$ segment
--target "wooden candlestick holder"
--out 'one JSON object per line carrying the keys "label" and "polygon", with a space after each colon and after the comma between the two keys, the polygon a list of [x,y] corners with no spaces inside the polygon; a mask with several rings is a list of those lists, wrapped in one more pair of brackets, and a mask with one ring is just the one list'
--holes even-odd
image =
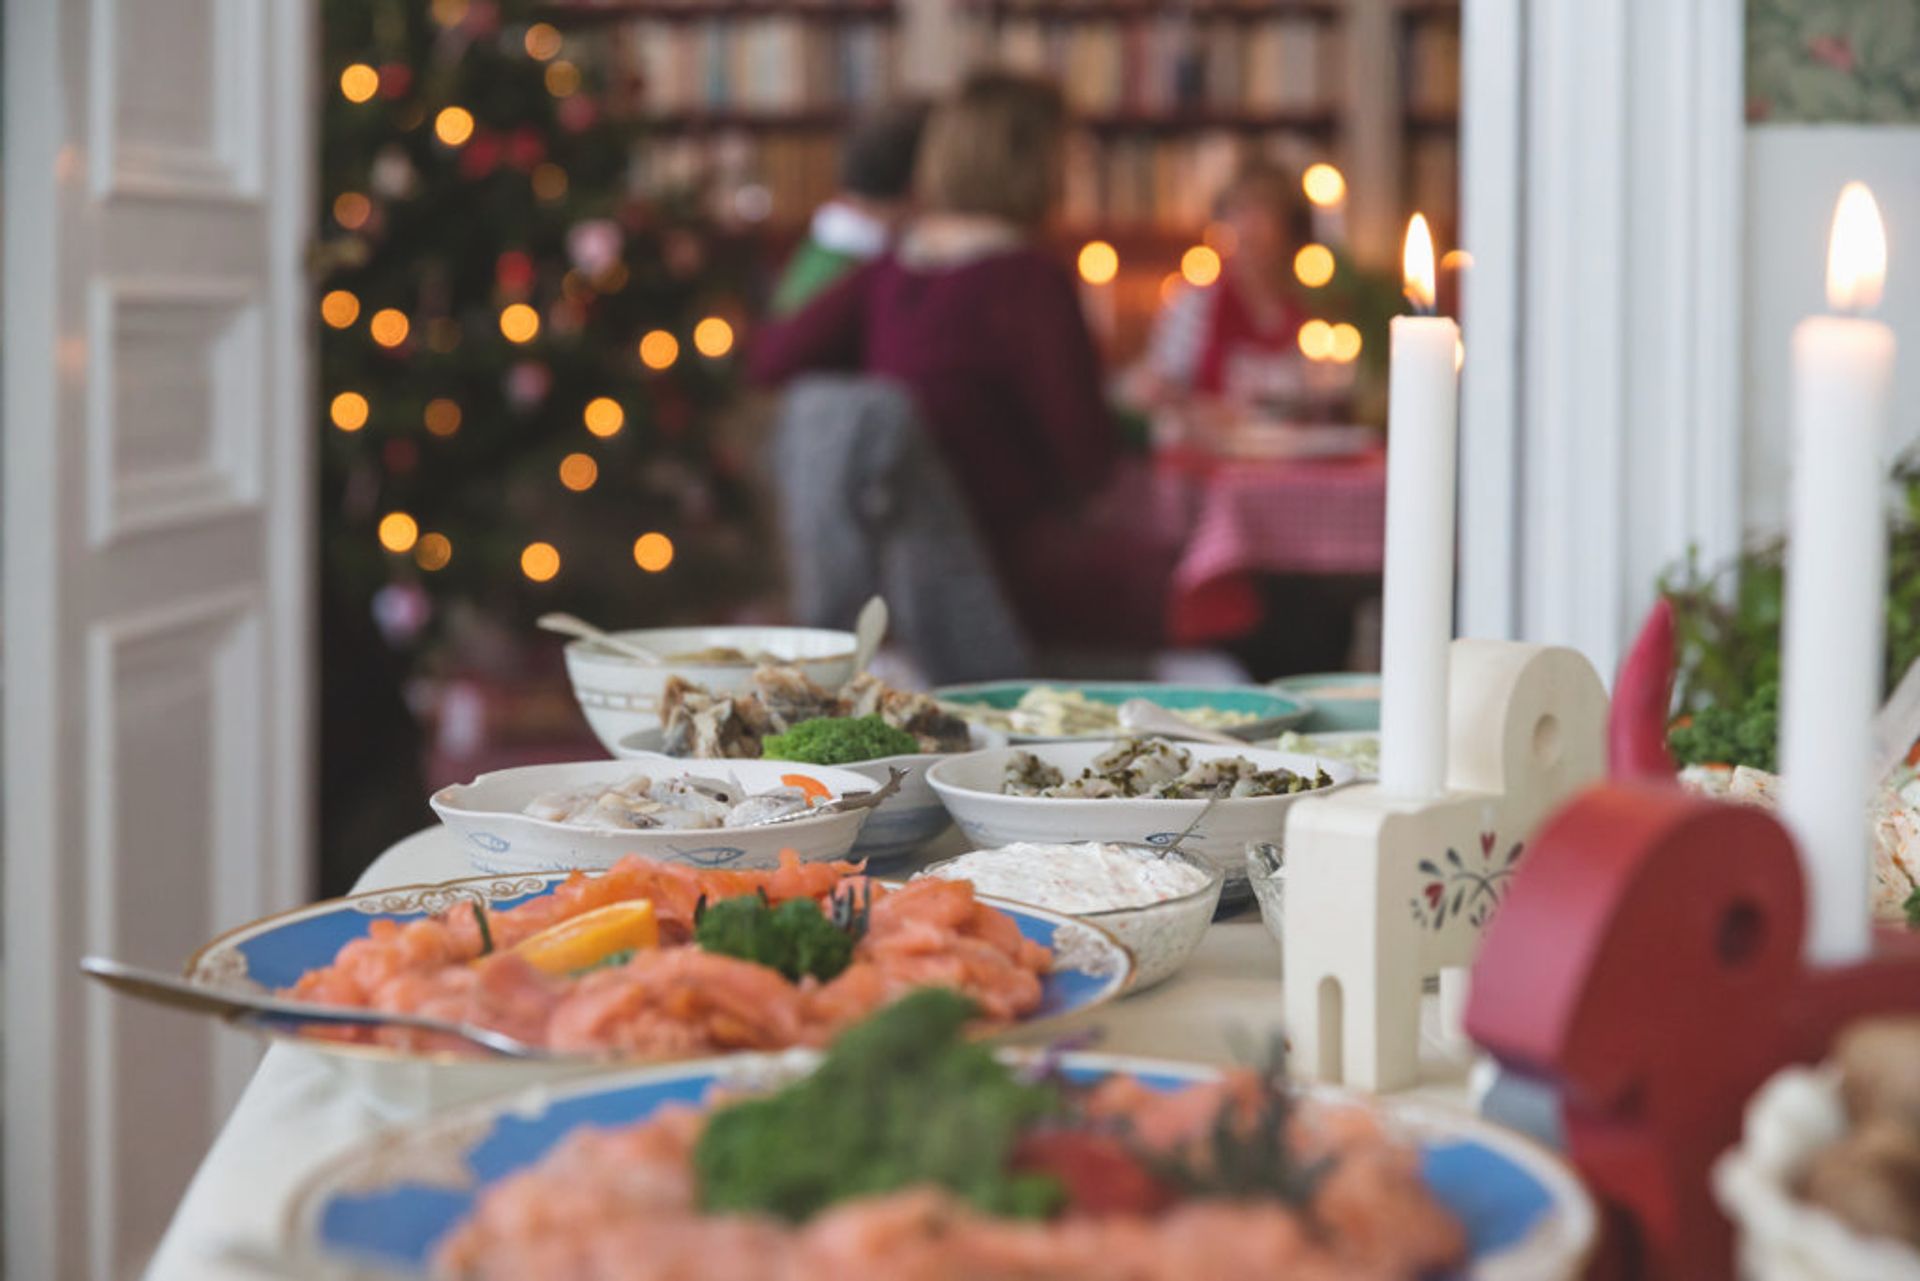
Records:
{"label": "wooden candlestick holder", "polygon": [[1763,810],[1706,800],[1667,784],[1615,782],[1586,790],[1545,824],[1480,947],[1468,1002],[1466,1030],[1508,1070],[1531,1075],[1558,1090],[1568,1154],[1607,1211],[1607,1246],[1589,1275],[1662,1281],[1726,1281],[1734,1276],[1731,1230],[1709,1193],[1709,1167],[1738,1137],[1743,1107],[1758,1085],[1783,1065],[1822,1058],[1838,1028],[1865,1014],[1920,1010],[1920,949],[1912,935],[1882,932],[1874,956],[1858,965],[1810,969],[1801,958],[1806,906],[1800,861],[1786,829]]}
{"label": "wooden candlestick holder", "polygon": [[1472,961],[1482,932],[1509,887],[1535,825],[1558,804],[1602,774],[1606,694],[1590,663],[1574,650],[1498,641],[1459,640],[1449,653],[1449,790],[1434,799],[1411,801],[1389,797],[1376,785],[1360,785],[1291,806],[1285,841],[1284,960],[1285,1008],[1294,1072],[1370,1090],[1397,1090],[1417,1083],[1421,992],[1426,978]]}

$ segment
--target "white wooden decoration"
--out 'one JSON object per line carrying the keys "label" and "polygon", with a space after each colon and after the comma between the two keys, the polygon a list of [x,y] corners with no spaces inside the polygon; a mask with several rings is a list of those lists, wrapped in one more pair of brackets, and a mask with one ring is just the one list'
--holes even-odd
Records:
{"label": "white wooden decoration", "polygon": [[1295,1073],[1369,1090],[1396,1090],[1416,1084],[1421,993],[1427,977],[1471,964],[1483,928],[1500,903],[1534,828],[1560,801],[1603,774],[1606,692],[1589,661],[1572,649],[1502,641],[1456,640],[1450,654],[1448,788],[1431,800],[1392,799],[1371,783],[1300,801],[1288,810],[1283,937],[1286,1017]]}

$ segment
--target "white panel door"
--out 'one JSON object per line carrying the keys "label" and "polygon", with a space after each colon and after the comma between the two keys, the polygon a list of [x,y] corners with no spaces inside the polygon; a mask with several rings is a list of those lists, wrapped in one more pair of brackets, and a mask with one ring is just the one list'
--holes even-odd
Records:
{"label": "white panel door", "polygon": [[308,881],[311,491],[308,303],[301,269],[312,160],[313,15],[304,0],[7,0],[5,18],[4,687],[6,789],[4,890],[6,1275],[25,1281],[137,1275],[255,1055],[245,1038],[83,987],[74,962],[89,951],[169,968],[215,931],[301,897]]}

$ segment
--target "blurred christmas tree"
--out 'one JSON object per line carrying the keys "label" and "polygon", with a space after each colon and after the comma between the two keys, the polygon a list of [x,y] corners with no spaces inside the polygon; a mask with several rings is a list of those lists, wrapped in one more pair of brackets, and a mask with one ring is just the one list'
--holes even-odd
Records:
{"label": "blurred christmas tree", "polygon": [[413,638],[416,659],[463,618],[482,618],[521,633],[539,613],[560,608],[618,627],[713,614],[767,586],[741,459],[721,443],[716,424],[734,389],[731,355],[752,256],[725,253],[696,193],[641,190],[633,180],[634,158],[647,143],[591,36],[566,39],[532,4],[478,0],[329,0],[323,7],[326,97],[321,148],[321,234],[316,263],[322,331],[318,389],[323,402],[323,553],[331,591],[347,606],[372,609],[390,638]]}

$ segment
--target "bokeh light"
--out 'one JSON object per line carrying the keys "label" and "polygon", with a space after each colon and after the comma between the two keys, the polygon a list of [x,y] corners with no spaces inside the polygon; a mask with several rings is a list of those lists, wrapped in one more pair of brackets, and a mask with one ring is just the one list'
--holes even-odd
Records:
{"label": "bokeh light", "polygon": [[1443,271],[1462,271],[1472,267],[1473,261],[1471,254],[1467,251],[1456,248],[1445,252],[1440,258],[1438,266]]}
{"label": "bokeh light", "polygon": [[450,106],[441,110],[435,118],[434,129],[437,138],[443,143],[451,147],[457,147],[467,142],[474,132],[475,122],[470,112],[459,106]]}
{"label": "bokeh light", "polygon": [[344,97],[356,104],[370,100],[379,89],[379,75],[372,66],[362,63],[354,63],[343,69],[339,78],[339,87]]}
{"label": "bokeh light", "polygon": [[651,573],[661,572],[670,566],[674,558],[675,550],[672,540],[661,532],[648,532],[639,537],[634,543],[633,554],[636,564],[644,571]]}
{"label": "bokeh light", "polygon": [[679,344],[672,334],[662,329],[655,329],[643,336],[638,346],[638,354],[643,364],[649,369],[660,371],[670,368],[676,361],[679,351]]}
{"label": "bokeh light", "polygon": [[1203,287],[1213,284],[1219,277],[1221,270],[1221,259],[1217,251],[1205,245],[1195,245],[1186,250],[1182,257],[1180,268],[1181,274],[1188,283],[1196,287]]}
{"label": "bokeh light", "polygon": [[596,437],[607,438],[616,434],[622,429],[625,419],[623,407],[610,397],[594,397],[583,409],[583,421],[588,431]]}
{"label": "bokeh light", "polygon": [[542,541],[537,541],[526,545],[520,556],[521,571],[527,578],[535,582],[547,582],[554,578],[559,571],[561,563],[560,553],[552,544]]}
{"label": "bokeh light", "polygon": [[468,13],[470,0],[432,0],[431,13],[434,20],[443,27],[451,27],[463,21]]}
{"label": "bokeh light", "polygon": [[323,322],[337,329],[343,329],[352,325],[360,313],[360,303],[356,295],[347,290],[337,289],[324,294],[320,305]]}
{"label": "bokeh light", "polygon": [[1084,281],[1095,286],[1109,284],[1117,275],[1119,267],[1119,256],[1113,245],[1103,240],[1092,240],[1083,245],[1078,256],[1078,271]]}
{"label": "bokeh light", "polygon": [[403,511],[393,511],[381,518],[378,527],[378,537],[381,544],[388,552],[403,553],[413,549],[418,537],[418,526],[414,517]]}
{"label": "bokeh light", "polygon": [[370,414],[370,407],[367,398],[358,392],[347,391],[337,394],[332,400],[329,408],[330,420],[336,428],[349,433],[358,431],[366,425]]}
{"label": "bokeh light", "polygon": [[461,407],[453,400],[442,397],[429,400],[424,409],[424,423],[428,432],[438,437],[450,437],[459,430],[462,420]]}
{"label": "bokeh light", "polygon": [[592,456],[579,452],[566,454],[559,464],[558,475],[563,486],[572,492],[583,492],[589,489],[596,483],[598,476],[598,465]]}
{"label": "bokeh light", "polygon": [[530,26],[525,34],[524,46],[528,54],[537,60],[544,61],[551,59],[559,53],[562,46],[562,35],[556,28],[546,22],[537,22]]}
{"label": "bokeh light", "polygon": [[725,320],[716,316],[709,316],[699,321],[693,332],[693,343],[701,355],[711,358],[718,358],[727,354],[733,347],[734,335],[731,325]]}
{"label": "bokeh light", "polygon": [[1178,270],[1166,274],[1162,279],[1158,287],[1159,299],[1163,304],[1171,302],[1179,293],[1184,284],[1184,280]]}
{"label": "bokeh light", "polygon": [[1330,345],[1330,358],[1337,363],[1350,363],[1358,357],[1362,348],[1362,337],[1358,329],[1350,323],[1341,322],[1332,326]]}
{"label": "bokeh light", "polygon": [[568,188],[568,179],[565,169],[551,162],[543,162],[535,167],[530,177],[530,185],[535,196],[542,201],[553,202],[564,197]]}
{"label": "bokeh light", "polygon": [[371,214],[372,208],[371,201],[364,193],[349,191],[336,196],[332,206],[332,212],[336,221],[346,230],[357,230],[364,226]]}
{"label": "bokeh light", "polygon": [[500,332],[511,342],[521,344],[531,341],[539,332],[540,319],[537,311],[530,305],[523,303],[513,303],[502,310],[499,319]]}
{"label": "bokeh light", "polygon": [[1303,173],[1302,182],[1303,190],[1310,202],[1318,206],[1327,207],[1339,204],[1344,198],[1346,191],[1346,183],[1341,171],[1331,164],[1320,162],[1309,166]]}
{"label": "bokeh light", "polygon": [[566,98],[577,92],[581,84],[581,73],[573,63],[563,60],[558,60],[549,64],[544,75],[545,87],[554,98]]}
{"label": "bokeh light", "polygon": [[1316,243],[1309,243],[1298,250],[1294,259],[1294,273],[1301,284],[1311,288],[1322,287],[1332,279],[1335,269],[1335,260],[1332,252],[1327,246]]}
{"label": "bokeh light", "polygon": [[1301,351],[1309,360],[1320,361],[1331,357],[1333,346],[1333,328],[1327,321],[1320,319],[1310,319],[1302,325],[1298,332],[1298,344]]}
{"label": "bokeh light", "polygon": [[385,308],[375,312],[369,320],[369,331],[375,342],[384,347],[393,348],[405,341],[410,331],[410,322],[404,313],[394,308]]}
{"label": "bokeh light", "polygon": [[414,549],[415,562],[424,570],[435,571],[445,568],[452,558],[452,546],[449,538],[439,532],[429,532],[420,537]]}

